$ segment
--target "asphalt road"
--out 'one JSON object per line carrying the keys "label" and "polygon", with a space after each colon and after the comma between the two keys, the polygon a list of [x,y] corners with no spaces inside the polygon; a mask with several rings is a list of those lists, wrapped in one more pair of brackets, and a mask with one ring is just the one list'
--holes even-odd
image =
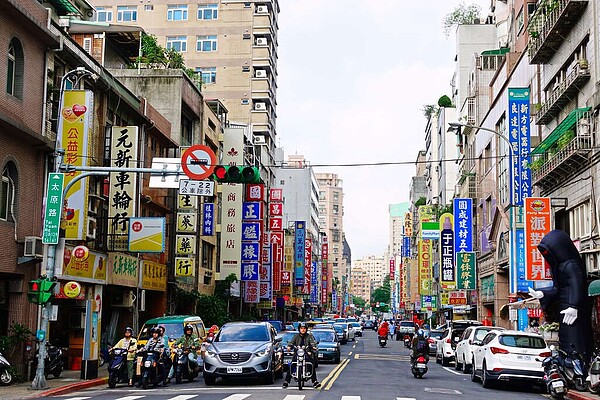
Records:
{"label": "asphalt road", "polygon": [[540,389],[521,386],[502,385],[496,389],[483,389],[480,383],[473,383],[468,376],[449,368],[444,368],[434,362],[434,356],[428,366],[429,370],[423,379],[416,379],[410,374],[409,352],[400,341],[389,341],[387,347],[379,348],[376,333],[372,331],[365,331],[364,337],[343,346],[342,361],[339,365],[331,364],[321,364],[318,370],[318,378],[323,383],[320,389],[309,388],[299,392],[293,381],[288,389],[281,389],[282,379],[277,380],[274,385],[267,385],[251,380],[224,382],[219,381],[215,386],[206,387],[201,379],[194,382],[154,389],[143,390],[120,387],[114,389],[98,388],[58,397],[67,400],[101,400],[105,399],[118,400],[273,400],[400,400],[421,399],[449,400],[457,398],[489,400],[504,400],[508,397],[523,399],[542,399]]}

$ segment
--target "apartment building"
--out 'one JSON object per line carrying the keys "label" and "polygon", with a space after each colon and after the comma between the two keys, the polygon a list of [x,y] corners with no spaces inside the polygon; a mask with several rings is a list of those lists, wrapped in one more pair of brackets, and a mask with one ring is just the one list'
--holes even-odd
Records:
{"label": "apartment building", "polygon": [[187,0],[170,1],[164,0],[92,0],[96,10],[95,20],[110,23],[140,26],[148,33],[156,36],[159,43],[167,49],[177,51],[183,55],[186,67],[191,69],[202,77],[202,91],[205,99],[219,100],[224,104],[231,122],[251,126],[252,135],[247,141],[248,150],[252,155],[249,160],[262,167],[261,174],[265,182],[274,182],[274,173],[268,166],[273,165],[276,142],[276,115],[278,26],[279,0],[244,1],[238,0],[225,1],[213,0],[198,3]]}
{"label": "apartment building", "polygon": [[371,282],[370,277],[367,271],[360,267],[352,267],[352,276],[351,280],[352,284],[351,293],[354,296],[359,297],[363,299],[367,302],[371,301],[370,300],[371,288]]}
{"label": "apartment building", "polygon": [[384,279],[389,273],[389,268],[385,261],[385,257],[371,255],[370,256],[366,256],[361,259],[355,260],[353,262],[353,269],[360,269],[364,270],[368,274],[370,281],[371,286],[371,290],[375,289],[383,285]]}

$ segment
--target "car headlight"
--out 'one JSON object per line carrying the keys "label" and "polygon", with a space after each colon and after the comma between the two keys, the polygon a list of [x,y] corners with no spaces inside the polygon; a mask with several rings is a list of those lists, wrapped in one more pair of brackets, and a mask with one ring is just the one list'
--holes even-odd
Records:
{"label": "car headlight", "polygon": [[264,348],[265,349],[260,350],[255,353],[256,356],[261,357],[265,356],[269,353],[271,349],[271,345],[268,346]]}
{"label": "car headlight", "polygon": [[210,357],[216,357],[217,355],[217,353],[212,349],[207,349],[205,354]]}

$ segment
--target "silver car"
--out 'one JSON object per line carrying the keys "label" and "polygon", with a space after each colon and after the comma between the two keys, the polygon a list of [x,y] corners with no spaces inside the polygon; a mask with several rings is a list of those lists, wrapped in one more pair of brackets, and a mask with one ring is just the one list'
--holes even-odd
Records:
{"label": "silver car", "polygon": [[207,348],[205,353],[203,377],[206,385],[213,385],[218,377],[232,378],[237,377],[252,377],[257,376],[262,378],[269,384],[274,382],[276,375],[281,376],[283,372],[282,351],[280,344],[282,338],[278,338],[275,329],[267,322],[251,323],[236,322],[225,324]]}

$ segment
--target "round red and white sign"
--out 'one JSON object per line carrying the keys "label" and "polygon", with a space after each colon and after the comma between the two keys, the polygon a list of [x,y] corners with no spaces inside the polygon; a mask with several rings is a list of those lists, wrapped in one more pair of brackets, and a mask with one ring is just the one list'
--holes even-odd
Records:
{"label": "round red and white sign", "polygon": [[203,180],[209,177],[213,172],[216,162],[216,157],[213,151],[207,145],[192,145],[183,153],[181,161],[182,169],[189,178],[193,180]]}

